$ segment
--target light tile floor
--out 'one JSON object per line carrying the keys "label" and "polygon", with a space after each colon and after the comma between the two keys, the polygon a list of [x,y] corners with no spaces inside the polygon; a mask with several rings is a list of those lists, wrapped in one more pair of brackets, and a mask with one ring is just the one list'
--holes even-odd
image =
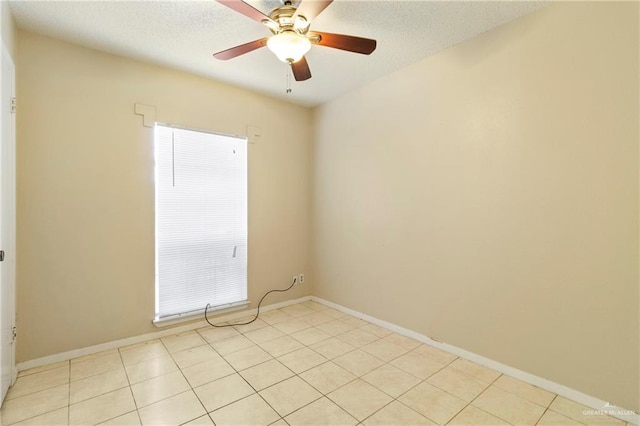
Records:
{"label": "light tile floor", "polygon": [[515,425],[625,424],[613,417],[584,415],[587,407],[455,356],[314,302],[305,302],[265,313],[251,325],[222,328],[209,327],[135,345],[112,350],[20,372],[17,382],[10,390],[1,412],[3,425],[223,425]]}

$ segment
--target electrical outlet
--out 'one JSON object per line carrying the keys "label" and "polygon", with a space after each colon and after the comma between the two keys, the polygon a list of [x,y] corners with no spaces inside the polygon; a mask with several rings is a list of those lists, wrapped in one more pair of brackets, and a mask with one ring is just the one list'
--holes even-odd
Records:
{"label": "electrical outlet", "polygon": [[297,275],[293,275],[292,280],[292,284],[293,282],[296,286],[297,285],[299,284],[298,277]]}
{"label": "electrical outlet", "polygon": [[305,273],[301,273],[298,278],[298,284],[303,284],[305,279],[304,274]]}

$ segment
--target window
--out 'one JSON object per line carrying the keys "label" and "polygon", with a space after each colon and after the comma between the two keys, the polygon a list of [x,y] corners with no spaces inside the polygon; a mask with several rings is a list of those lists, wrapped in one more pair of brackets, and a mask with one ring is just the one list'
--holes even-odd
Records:
{"label": "window", "polygon": [[202,311],[208,302],[214,309],[247,302],[247,139],[161,125],[155,125],[156,221],[156,320]]}

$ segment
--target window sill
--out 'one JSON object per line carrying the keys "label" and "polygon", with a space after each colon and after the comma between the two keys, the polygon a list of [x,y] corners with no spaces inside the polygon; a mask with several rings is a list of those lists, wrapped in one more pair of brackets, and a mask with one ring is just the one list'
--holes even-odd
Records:
{"label": "window sill", "polygon": [[[175,315],[154,320],[153,323],[157,328],[162,328],[185,322],[193,321],[199,319],[203,319],[205,310],[201,309],[202,310],[192,311],[187,313]],[[242,301],[234,303],[220,306],[215,308],[211,308],[207,311],[209,315],[215,315],[233,312],[247,308],[250,304],[250,301]]]}

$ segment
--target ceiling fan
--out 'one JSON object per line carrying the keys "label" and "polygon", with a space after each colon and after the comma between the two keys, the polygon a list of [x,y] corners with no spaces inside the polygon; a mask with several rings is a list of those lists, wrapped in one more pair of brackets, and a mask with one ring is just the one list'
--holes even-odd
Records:
{"label": "ceiling fan", "polygon": [[353,36],[313,31],[309,31],[311,21],[333,2],[333,0],[304,0],[295,8],[290,0],[284,0],[284,5],[271,10],[269,17],[242,0],[215,0],[220,3],[264,25],[271,31],[272,35],[213,54],[216,59],[228,60],[266,46],[282,61],[290,64],[294,77],[296,81],[303,81],[312,77],[309,66],[304,56],[310,49],[312,44],[368,55],[376,49],[376,40]]}

